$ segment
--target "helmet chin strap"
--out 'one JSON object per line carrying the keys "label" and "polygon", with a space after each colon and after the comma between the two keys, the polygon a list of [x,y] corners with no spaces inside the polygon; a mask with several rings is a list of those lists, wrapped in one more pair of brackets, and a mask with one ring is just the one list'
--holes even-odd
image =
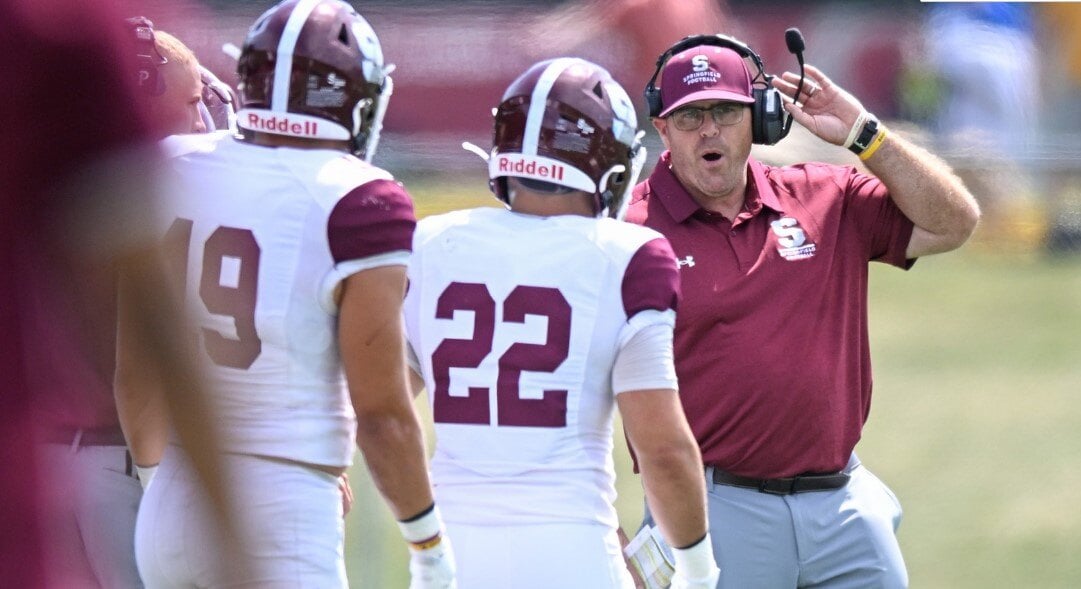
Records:
{"label": "helmet chin strap", "polygon": [[461,145],[463,149],[472,153],[476,155],[486,162],[488,162],[490,158],[490,155],[477,145],[467,141],[463,141]]}

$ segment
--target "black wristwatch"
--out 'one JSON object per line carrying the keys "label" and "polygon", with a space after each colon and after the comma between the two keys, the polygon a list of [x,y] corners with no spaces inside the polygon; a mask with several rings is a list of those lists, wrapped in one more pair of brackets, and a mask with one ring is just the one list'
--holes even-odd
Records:
{"label": "black wristwatch", "polygon": [[860,133],[849,148],[850,151],[857,155],[859,155],[868,148],[877,134],[879,124],[877,120],[869,117]]}

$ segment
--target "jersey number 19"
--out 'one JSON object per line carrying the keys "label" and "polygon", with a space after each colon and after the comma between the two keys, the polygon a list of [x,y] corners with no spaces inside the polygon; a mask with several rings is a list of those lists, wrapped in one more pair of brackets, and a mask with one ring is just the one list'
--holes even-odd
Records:
{"label": "jersey number 19", "polygon": [[[202,332],[207,353],[216,365],[241,369],[249,369],[262,351],[262,342],[256,330],[255,317],[259,264],[261,251],[251,230],[223,226],[215,229],[204,243],[198,293],[209,313],[231,317],[235,325],[236,337],[225,335],[213,329],[203,328]],[[193,220],[177,218],[165,236],[165,250],[172,270],[186,290],[188,277],[188,258],[190,252]],[[223,267],[228,270],[223,277]]]}

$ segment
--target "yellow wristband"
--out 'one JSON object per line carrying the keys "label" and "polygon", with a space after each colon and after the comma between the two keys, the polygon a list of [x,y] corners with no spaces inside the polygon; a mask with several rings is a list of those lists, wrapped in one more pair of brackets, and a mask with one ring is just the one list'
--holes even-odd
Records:
{"label": "yellow wristband", "polygon": [[887,131],[885,127],[880,127],[876,136],[864,151],[860,153],[858,157],[861,161],[865,161],[871,157],[879,148],[882,144],[887,134]]}
{"label": "yellow wristband", "polygon": [[409,542],[410,546],[416,551],[423,551],[434,547],[440,544],[442,540],[442,534],[440,533],[426,540],[419,542]]}

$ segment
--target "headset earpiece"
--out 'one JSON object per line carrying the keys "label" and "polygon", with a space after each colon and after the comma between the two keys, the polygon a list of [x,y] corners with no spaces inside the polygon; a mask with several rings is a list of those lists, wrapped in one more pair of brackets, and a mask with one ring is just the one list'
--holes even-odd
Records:
{"label": "headset earpiece", "polygon": [[788,114],[783,107],[780,92],[769,83],[773,76],[766,74],[762,58],[743,42],[728,36],[718,35],[697,35],[685,37],[661,54],[657,61],[656,68],[645,89],[644,96],[650,117],[658,117],[664,109],[660,88],[656,86],[657,79],[660,75],[667,60],[674,55],[691,48],[703,45],[716,46],[731,49],[745,59],[751,59],[758,71],[752,78],[752,96],[755,101],[751,106],[752,112],[752,142],[756,144],[773,145],[783,138]]}
{"label": "headset earpiece", "polygon": [[134,17],[126,19],[126,23],[131,27],[136,47],[136,58],[137,62],[136,79],[137,86],[143,91],[152,96],[160,96],[166,91],[163,77],[159,75],[158,68],[169,61],[158,51],[154,34],[153,23],[145,17]]}
{"label": "headset earpiece", "polygon": [[660,88],[656,88],[651,85],[645,89],[645,98],[648,112],[650,117],[657,117],[663,109],[660,92]]}
{"label": "headset earpiece", "polygon": [[766,86],[752,89],[755,102],[752,106],[753,143],[767,145],[774,145],[785,136],[784,130],[789,114],[784,109],[780,92],[769,84],[773,76],[766,76]]}

